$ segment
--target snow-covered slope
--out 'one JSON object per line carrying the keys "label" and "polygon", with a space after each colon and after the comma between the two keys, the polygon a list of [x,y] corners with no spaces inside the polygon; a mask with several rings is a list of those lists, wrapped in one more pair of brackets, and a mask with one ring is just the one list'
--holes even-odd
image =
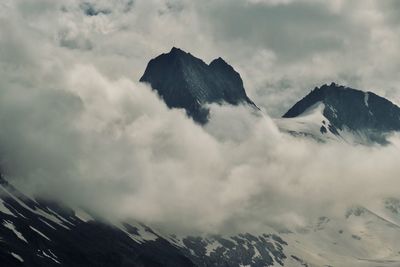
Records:
{"label": "snow-covered slope", "polygon": [[365,267],[380,266],[400,266],[400,227],[398,223],[400,218],[398,211],[400,200],[391,198],[378,203],[370,207],[354,206],[347,209],[336,217],[321,216],[305,227],[288,229],[282,232],[266,226],[265,229],[266,233],[249,233],[234,235],[214,235],[208,236],[174,237],[174,242],[197,264],[201,266],[328,266],[361,266]]}
{"label": "snow-covered slope", "polygon": [[[399,225],[380,215],[379,210],[375,211],[364,207],[357,206],[350,209],[342,215],[344,217],[334,218],[320,217],[315,224],[303,229],[298,229],[295,233],[285,234],[282,236],[288,243],[286,253],[296,253],[296,255],[311,266],[400,266],[400,229]],[[389,211],[381,206],[383,212]]]}
{"label": "snow-covered slope", "polygon": [[[271,258],[278,257],[273,266],[361,266],[369,267],[384,266],[400,266],[400,245],[398,241],[400,237],[400,226],[381,214],[384,213],[389,216],[398,214],[387,208],[386,201],[378,205],[375,210],[359,206],[354,206],[343,212],[342,216],[332,218],[321,216],[309,225],[301,228],[287,229],[282,233],[272,229],[267,230],[273,234],[263,235],[251,234],[239,235],[246,240],[240,244],[244,247],[241,256],[235,259],[237,263],[227,266],[264,266],[258,264],[257,259],[264,247],[275,248],[275,254],[270,254]],[[213,251],[218,252],[219,247],[225,247],[223,251],[230,246],[220,244],[214,237],[191,238],[196,239],[195,244],[203,244],[199,247],[204,250],[203,255],[213,255]],[[232,242],[231,249],[236,250],[237,237],[232,236],[219,237],[225,239],[228,244]],[[264,237],[268,237],[267,242],[258,242]],[[197,255],[198,249],[192,254]],[[230,255],[229,252],[224,254]]]}
{"label": "snow-covered slope", "polygon": [[325,105],[320,101],[310,107],[306,110],[300,115],[296,117],[290,118],[281,118],[275,119],[276,123],[281,130],[289,133],[296,136],[303,136],[312,138],[318,141],[337,140],[341,139],[339,135],[334,131],[330,122],[323,114],[323,110],[325,109]]}
{"label": "snow-covered slope", "polygon": [[284,114],[282,118],[277,120],[278,126],[283,130],[292,134],[311,137],[321,141],[336,140],[342,140],[355,144],[359,143],[364,144],[379,143],[383,144],[387,142],[387,136],[396,131],[400,131],[400,108],[388,100],[371,92],[366,92],[342,86],[333,83],[330,85],[324,85],[319,88],[316,88],[298,102]]}

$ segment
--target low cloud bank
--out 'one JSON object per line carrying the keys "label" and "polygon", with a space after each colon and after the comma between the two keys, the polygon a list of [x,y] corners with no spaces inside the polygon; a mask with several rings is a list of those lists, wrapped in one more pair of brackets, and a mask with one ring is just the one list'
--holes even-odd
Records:
{"label": "low cloud bank", "polygon": [[1,91],[0,110],[2,126],[0,137],[1,160],[4,171],[15,183],[34,194],[58,199],[75,206],[83,206],[108,218],[132,218],[175,231],[242,231],[248,228],[260,231],[265,224],[285,224],[289,226],[302,226],[315,217],[325,215],[341,215],[349,205],[364,204],[397,194],[396,189],[400,185],[397,176],[400,170],[397,162],[400,140],[393,136],[392,145],[384,147],[353,146],[336,142],[321,144],[280,133],[271,117],[255,115],[251,108],[211,105],[211,122],[203,128],[195,124],[180,110],[169,110],[159,98],[146,85],[135,83],[125,78],[109,80],[91,65],[77,65],[63,73],[59,90],[10,88]]}
{"label": "low cloud bank", "polygon": [[[352,146],[341,143],[320,144],[281,133],[268,115],[257,115],[246,107],[238,107],[211,105],[211,122],[203,128],[193,123],[182,110],[169,110],[147,85],[136,83],[126,72],[129,66],[122,51],[128,51],[121,40],[130,40],[124,29],[126,21],[109,21],[116,11],[87,17],[73,0],[61,9],[49,0],[34,4],[4,2],[6,12],[1,13],[0,65],[0,162],[3,172],[16,184],[32,194],[53,198],[75,206],[82,206],[110,219],[132,218],[173,231],[191,232],[196,231],[218,232],[227,231],[263,231],[267,225],[303,226],[318,216],[342,216],[347,206],[355,204],[368,204],[389,196],[398,197],[400,167],[398,163],[400,139],[397,135],[393,136],[391,145],[383,147]],[[136,8],[149,9],[158,3],[129,5],[130,1],[122,1],[117,14],[122,14]],[[145,27],[156,28],[166,22],[177,22],[167,15],[161,16]],[[164,11],[179,19],[184,9],[178,5],[173,5]],[[142,40],[144,30],[139,19],[135,17],[141,27],[134,34],[135,40]],[[48,21],[57,21],[56,16],[62,16],[58,23],[69,29],[61,32],[58,24],[49,25]],[[140,54],[144,46],[146,42],[137,45],[136,53]],[[110,34],[122,42],[109,43]],[[184,37],[188,36],[184,32],[176,32],[175,36]],[[77,21],[81,22],[85,31],[75,26]],[[161,45],[158,38],[145,37]],[[44,9],[35,9],[40,4]],[[75,5],[76,10],[67,8]]]}

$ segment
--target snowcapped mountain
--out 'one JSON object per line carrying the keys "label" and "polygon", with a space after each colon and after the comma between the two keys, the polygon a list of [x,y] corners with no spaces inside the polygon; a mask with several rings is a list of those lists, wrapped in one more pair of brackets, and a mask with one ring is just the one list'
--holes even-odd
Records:
{"label": "snowcapped mountain", "polygon": [[364,144],[374,142],[383,144],[386,143],[386,136],[392,132],[400,130],[400,108],[388,100],[371,92],[366,92],[342,86],[332,83],[313,90],[306,96],[298,102],[284,114],[282,119],[277,119],[276,121],[280,128],[295,135],[300,135],[309,136],[322,141],[332,139],[341,139],[353,143],[362,143]]}
{"label": "snowcapped mountain", "polygon": [[163,98],[168,107],[173,108],[184,108],[189,116],[193,118],[196,122],[203,124],[207,122],[208,111],[203,105],[209,103],[221,103],[225,102],[234,105],[244,103],[256,107],[246,94],[241,77],[234,69],[221,58],[218,58],[207,64],[200,59],[180,49],[173,47],[169,53],[163,54],[149,61],[145,72],[139,81],[149,83],[154,90]]}
{"label": "snowcapped mountain", "polygon": [[356,206],[346,211],[338,218],[319,217],[310,225],[300,228],[279,230],[266,226],[265,233],[245,233],[230,235],[210,235],[182,236],[158,231],[138,222],[128,222],[115,223],[107,222],[81,209],[74,209],[51,202],[31,198],[23,194],[1,177],[0,190],[0,258],[1,266],[13,267],[18,266],[231,266],[235,267],[246,266],[381,266],[399,266],[400,262],[400,199],[391,198],[373,207]]}

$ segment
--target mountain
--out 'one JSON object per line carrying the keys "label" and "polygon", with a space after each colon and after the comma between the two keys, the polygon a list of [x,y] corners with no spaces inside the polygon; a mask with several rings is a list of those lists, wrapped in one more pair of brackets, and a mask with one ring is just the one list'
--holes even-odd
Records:
{"label": "mountain", "polygon": [[243,82],[239,74],[227,63],[221,57],[214,60],[209,64],[178,48],[173,47],[169,53],[163,54],[153,59],[149,62],[143,75],[140,80],[149,84],[162,98],[169,108],[181,108],[185,109],[187,114],[200,124],[206,123],[208,119],[209,111],[204,105],[210,103],[227,103],[232,105],[245,104],[256,107],[247,95],[243,86]]}
{"label": "mountain", "polygon": [[284,129],[295,134],[306,135],[310,135],[318,139],[331,138],[338,138],[358,140],[362,143],[369,142],[385,143],[387,135],[394,131],[400,131],[400,108],[388,100],[371,92],[365,92],[347,87],[341,86],[333,83],[329,85],[324,85],[311,91],[309,94],[299,101],[283,115],[283,119],[292,119],[290,120],[278,120],[278,124]]}
{"label": "mountain", "polygon": [[185,267],[192,266],[228,266],[237,267],[247,265],[259,267],[277,264],[282,265],[287,256],[282,252],[287,243],[275,234],[263,234],[256,236],[248,233],[231,236],[214,235],[210,236],[180,236],[168,234],[163,234],[139,222],[109,222],[82,209],[73,209],[64,205],[40,199],[36,199],[23,194],[0,176],[0,265],[9,267],[20,266],[36,266],[40,267],[55,266],[89,266],[93,267],[146,266],[152,267],[169,266]]}
{"label": "mountain", "polygon": [[0,260],[1,266],[13,267],[20,266],[66,266],[117,267],[122,266],[159,267],[163,266],[236,267],[249,266],[253,267],[276,266],[294,267],[299,266],[361,266],[365,267],[380,266],[400,266],[400,248],[397,243],[400,238],[400,199],[390,198],[373,207],[354,206],[345,211],[341,217],[336,218],[320,217],[310,224],[297,228],[277,230],[265,224],[265,233],[241,233],[233,234],[180,236],[176,234],[165,233],[138,222],[110,222],[96,216],[81,208],[72,208],[42,199],[36,199],[23,194],[3,178],[0,178]]}
{"label": "mountain", "polygon": [[20,266],[36,266],[40,267],[55,266],[180,266],[195,266],[191,260],[182,254],[182,252],[169,242],[157,236],[151,229],[141,224],[111,224],[92,216],[80,209],[75,210],[53,202],[31,198],[23,194],[1,177],[0,179],[0,265],[9,267]]}
{"label": "mountain", "polygon": [[[387,143],[387,136],[394,131],[400,131],[400,108],[388,100],[371,92],[366,92],[332,83],[317,87],[286,112],[281,119],[276,119],[279,128],[294,135],[310,137],[319,141],[340,140],[352,143],[370,144],[375,143],[383,144]],[[178,48],[174,47],[167,53],[150,60],[140,81],[150,84],[170,108],[183,108],[190,117],[200,124],[208,123],[209,111],[206,104],[215,103],[221,104],[225,103],[233,105],[245,104],[257,109],[256,105],[247,95],[240,75],[228,64],[221,58],[217,58],[209,64]]]}

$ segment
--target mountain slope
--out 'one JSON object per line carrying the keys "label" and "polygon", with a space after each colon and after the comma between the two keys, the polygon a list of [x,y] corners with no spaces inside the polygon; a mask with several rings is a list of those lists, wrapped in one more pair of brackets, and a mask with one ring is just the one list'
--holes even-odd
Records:
{"label": "mountain slope", "polygon": [[13,267],[18,266],[148,266],[227,266],[231,267],[252,266],[256,267],[267,266],[378,266],[400,266],[400,248],[397,243],[400,238],[399,199],[390,198],[371,208],[356,206],[344,212],[342,217],[336,218],[320,217],[313,223],[303,227],[290,229],[280,232],[266,225],[264,233],[239,233],[231,235],[209,235],[179,236],[172,234],[161,233],[145,225],[135,222],[116,223],[106,222],[79,209],[74,210],[51,202],[29,198],[0,177],[0,258],[1,266]]}
{"label": "mountain slope", "polygon": [[236,105],[243,103],[256,107],[246,94],[241,77],[234,69],[221,58],[215,59],[208,65],[200,59],[197,58],[192,55],[174,47],[169,53],[160,55],[149,62],[143,75],[139,81],[149,83],[154,90],[159,94],[170,108],[182,108],[186,110],[187,114],[197,122],[202,124],[207,123],[208,111],[203,104],[212,103],[221,103],[225,102],[229,104]]}
{"label": "mountain slope", "polygon": [[7,182],[4,178],[0,178],[0,263],[6,267],[22,266],[146,266],[229,266],[236,267],[248,265],[253,266],[271,266],[275,264],[283,265],[286,255],[282,252],[286,242],[275,234],[263,234],[256,236],[249,234],[240,234],[233,236],[214,235],[210,236],[189,236],[163,235],[147,226],[137,222],[111,223],[90,215],[81,209],[76,210],[51,202],[29,198]]}
{"label": "mountain slope", "polygon": [[382,143],[386,141],[385,136],[391,132],[400,130],[400,108],[395,105],[390,101],[371,92],[366,92],[342,86],[333,83],[329,85],[324,85],[311,91],[309,94],[299,101],[283,115],[283,118],[299,118],[303,116],[317,105],[323,105],[321,112],[321,120],[314,122],[320,126],[320,134],[330,133],[337,136],[345,137],[344,131],[355,135],[359,138],[363,138],[367,141]]}
{"label": "mountain slope", "polygon": [[185,256],[174,246],[169,242],[159,237],[149,228],[139,224],[134,225],[130,224],[113,225],[96,219],[82,212],[77,212],[64,206],[42,200],[35,200],[24,195],[0,177],[0,258],[1,266],[11,267],[16,266],[144,266],[194,266],[191,260]]}

